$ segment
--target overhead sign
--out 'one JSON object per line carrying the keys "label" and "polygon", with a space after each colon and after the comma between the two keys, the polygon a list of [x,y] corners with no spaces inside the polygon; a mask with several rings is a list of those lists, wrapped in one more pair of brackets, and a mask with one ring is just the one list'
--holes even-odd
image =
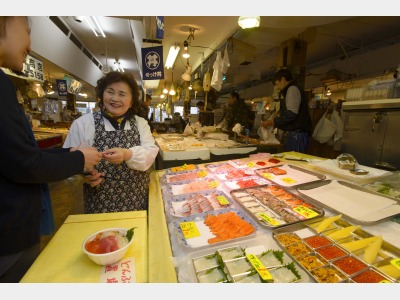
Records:
{"label": "overhead sign", "polygon": [[156,38],[161,39],[165,38],[164,37],[164,16],[156,16]]}
{"label": "overhead sign", "polygon": [[164,79],[163,58],[163,46],[157,46],[153,47],[142,48],[142,60],[143,80],[157,80]]}
{"label": "overhead sign", "polygon": [[68,94],[67,87],[67,81],[65,80],[61,80],[57,79],[56,81],[57,85],[58,95],[61,96],[66,96]]}

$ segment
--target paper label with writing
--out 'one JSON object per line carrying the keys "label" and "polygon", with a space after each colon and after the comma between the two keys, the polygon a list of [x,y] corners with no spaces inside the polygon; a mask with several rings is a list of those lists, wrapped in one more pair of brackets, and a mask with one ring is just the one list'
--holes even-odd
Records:
{"label": "paper label with writing", "polygon": [[221,205],[228,205],[229,203],[228,199],[224,196],[220,195],[216,197],[216,198]]}
{"label": "paper label with writing", "polygon": [[135,261],[133,256],[128,258],[124,258],[116,263],[111,265],[103,266],[102,265],[99,283],[136,283]]}
{"label": "paper label with writing", "polygon": [[219,182],[215,180],[215,181],[210,182],[209,185],[210,188],[214,188],[218,187],[219,183]]}
{"label": "paper label with writing", "polygon": [[392,260],[389,262],[397,268],[400,269],[400,258],[396,258]]}
{"label": "paper label with writing", "polygon": [[265,221],[270,224],[274,226],[277,226],[281,224],[276,220],[262,212],[259,212],[257,215],[263,219]]}
{"label": "paper label with writing", "polygon": [[272,276],[267,269],[261,262],[258,258],[258,257],[252,254],[246,254],[246,256],[249,261],[256,270],[262,279],[266,281],[273,281],[273,277]]}
{"label": "paper label with writing", "polygon": [[182,231],[183,235],[185,238],[186,239],[195,238],[193,237],[198,237],[201,235],[195,223],[196,222],[190,221],[192,222],[182,222],[179,224]]}
{"label": "paper label with writing", "polygon": [[203,170],[199,172],[198,173],[198,177],[203,177],[207,176],[208,172],[207,174],[207,171]]}
{"label": "paper label with writing", "polygon": [[297,213],[306,218],[312,218],[318,216],[319,214],[313,210],[307,207],[301,205],[294,208],[293,207],[293,211],[297,212]]}
{"label": "paper label with writing", "polygon": [[270,173],[263,173],[261,174],[263,178],[264,177],[268,179],[272,179],[275,177]]}
{"label": "paper label with writing", "polygon": [[281,178],[279,179],[287,184],[292,184],[296,183],[296,180],[293,179],[289,177],[284,177],[286,178]]}
{"label": "paper label with writing", "polygon": [[255,163],[251,162],[249,162],[248,164],[247,162],[247,167],[251,168],[255,166]]}

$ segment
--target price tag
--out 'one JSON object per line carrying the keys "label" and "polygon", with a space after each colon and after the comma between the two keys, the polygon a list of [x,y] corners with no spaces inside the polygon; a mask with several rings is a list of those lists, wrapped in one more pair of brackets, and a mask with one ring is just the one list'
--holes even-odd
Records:
{"label": "price tag", "polygon": [[273,278],[272,276],[267,269],[255,255],[251,254],[246,254],[246,257],[252,265],[256,270],[260,276],[263,280],[273,282]]}
{"label": "price tag", "polygon": [[385,280],[380,281],[379,283],[391,283],[391,282],[385,279]]}
{"label": "price tag", "polygon": [[397,268],[400,269],[400,258],[396,258],[392,260],[389,262]]}
{"label": "price tag", "polygon": [[185,164],[181,166],[182,171],[183,170],[186,170],[187,166],[187,164]]}
{"label": "price tag", "polygon": [[251,168],[255,166],[256,165],[252,162],[248,162],[250,163],[247,163],[247,167]]}
{"label": "price tag", "polygon": [[219,182],[215,180],[215,181],[210,182],[209,185],[210,188],[215,188],[219,186]]}
{"label": "price tag", "polygon": [[286,178],[281,178],[281,180],[287,184],[292,184],[296,183],[296,180],[293,179],[289,177],[284,177]]}
{"label": "price tag", "polygon": [[208,174],[207,171],[203,170],[199,172],[198,173],[198,177],[204,177]]}
{"label": "price tag", "polygon": [[263,173],[261,174],[263,178],[264,177],[268,179],[272,179],[275,177],[270,173]]}
{"label": "price tag", "polygon": [[182,222],[179,224],[185,239],[188,239],[201,236],[200,235],[200,233],[194,221],[190,222]]}
{"label": "price tag", "polygon": [[216,198],[221,205],[228,205],[229,203],[228,199],[224,196],[220,195],[216,197]]}
{"label": "price tag", "polygon": [[276,220],[274,219],[262,212],[259,212],[257,215],[263,219],[265,221],[270,224],[274,226],[277,226],[281,224]]}
{"label": "price tag", "polygon": [[318,216],[319,214],[313,210],[306,207],[300,205],[294,208],[293,207],[293,211],[297,212],[299,214],[304,217],[308,219]]}

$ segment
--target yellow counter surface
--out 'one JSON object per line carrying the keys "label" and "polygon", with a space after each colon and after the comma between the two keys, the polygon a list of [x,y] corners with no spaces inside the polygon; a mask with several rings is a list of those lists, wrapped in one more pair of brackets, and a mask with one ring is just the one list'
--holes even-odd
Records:
{"label": "yellow counter surface", "polygon": [[94,214],[70,215],[51,240],[22,279],[22,283],[91,283],[99,282],[102,267],[91,261],[82,251],[82,243],[86,237],[95,232],[106,228],[119,227],[127,228],[136,227],[134,234],[134,240],[125,257],[134,257],[135,261],[136,282],[143,283],[149,281],[148,270],[148,242],[147,211],[135,211],[129,212]]}

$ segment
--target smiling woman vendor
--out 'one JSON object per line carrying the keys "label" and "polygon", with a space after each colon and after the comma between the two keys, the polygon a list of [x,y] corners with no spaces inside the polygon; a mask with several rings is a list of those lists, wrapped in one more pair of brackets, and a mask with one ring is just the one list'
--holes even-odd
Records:
{"label": "smiling woman vendor", "polygon": [[138,116],[139,110],[139,93],[137,83],[129,73],[111,72],[97,81],[96,95],[99,100],[100,111],[84,115],[73,122],[63,147],[81,147],[92,146],[102,153],[104,159],[96,166],[95,170],[87,170],[89,175],[84,176],[85,182],[83,186],[84,196],[84,207],[85,213],[98,213],[140,210],[147,210],[148,206],[149,174],[149,169],[157,156],[158,148],[152,135],[147,121],[143,118]]}

